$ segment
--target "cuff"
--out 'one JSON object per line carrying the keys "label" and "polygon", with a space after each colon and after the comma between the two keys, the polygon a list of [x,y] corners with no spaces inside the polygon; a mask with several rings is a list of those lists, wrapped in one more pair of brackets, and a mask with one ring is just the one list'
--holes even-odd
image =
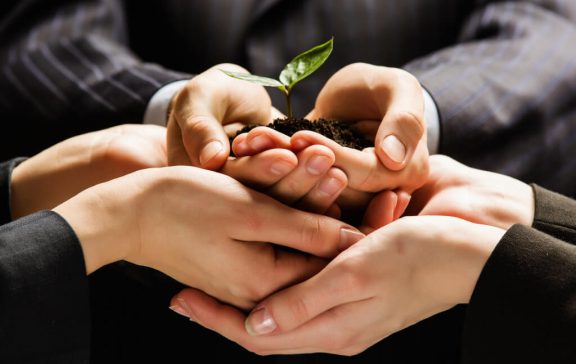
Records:
{"label": "cuff", "polygon": [[81,246],[73,230],[62,217],[51,211],[43,211],[25,217],[0,227],[0,308],[0,361],[13,363],[44,362],[48,363],[65,362],[87,362],[90,342],[90,326],[89,289]]}
{"label": "cuff", "polygon": [[143,123],[156,125],[165,126],[167,121],[167,112],[171,101],[174,96],[189,80],[180,80],[167,84],[161,88],[153,95],[148,104],[144,116]]}
{"label": "cuff", "polygon": [[423,87],[424,105],[424,109],[425,117],[427,128],[427,142],[428,150],[430,154],[437,154],[439,146],[440,138],[440,118],[439,114],[438,109],[434,100],[428,91]]}
{"label": "cuff", "polygon": [[11,177],[13,171],[15,167],[27,158],[17,158],[0,164],[0,225],[8,223],[12,220],[11,213],[10,205]]}

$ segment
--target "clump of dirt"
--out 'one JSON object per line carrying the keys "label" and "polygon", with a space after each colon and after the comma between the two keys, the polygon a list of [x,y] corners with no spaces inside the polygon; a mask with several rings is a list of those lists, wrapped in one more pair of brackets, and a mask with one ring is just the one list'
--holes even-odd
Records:
{"label": "clump of dirt", "polygon": [[[266,126],[290,136],[301,130],[308,130],[316,132],[335,141],[343,146],[360,150],[373,146],[373,142],[367,139],[359,133],[348,123],[337,120],[320,119],[313,121],[303,118],[278,118]],[[236,136],[240,134],[248,132],[259,125],[248,125],[237,132]]]}

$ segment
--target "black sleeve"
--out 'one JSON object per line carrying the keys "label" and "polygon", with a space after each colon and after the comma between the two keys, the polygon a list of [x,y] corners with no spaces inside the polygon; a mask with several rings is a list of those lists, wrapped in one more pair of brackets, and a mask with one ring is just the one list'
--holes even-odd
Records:
{"label": "black sleeve", "polygon": [[534,229],[516,224],[504,236],[489,259],[481,274],[468,307],[463,334],[462,362],[466,364],[477,363],[576,363],[576,273],[576,247]]}
{"label": "black sleeve", "polygon": [[10,203],[10,197],[11,175],[14,168],[26,158],[18,158],[0,164],[0,225],[8,223],[12,220],[11,216]]}
{"label": "black sleeve", "polygon": [[544,189],[536,185],[532,185],[533,187],[535,199],[535,213],[533,227],[566,242],[576,245],[576,201],[560,194]]}
{"label": "black sleeve", "polygon": [[[571,161],[576,150],[573,142],[576,132],[574,113],[574,85],[576,81],[576,1],[535,0],[502,1],[496,0],[478,0],[471,16],[464,21],[456,45],[433,52],[404,66],[407,70],[417,76],[435,100],[441,116],[441,136],[439,153],[448,155],[477,168],[486,169],[551,186],[567,183],[573,185],[573,181],[551,181],[545,176],[569,176],[573,164],[564,162]],[[573,187],[564,186],[564,190],[576,191]]]}
{"label": "black sleeve", "polygon": [[88,284],[82,251],[76,235],[64,219],[54,212],[46,211],[33,214],[0,227],[0,363],[87,363],[89,356],[90,332],[89,296]]}

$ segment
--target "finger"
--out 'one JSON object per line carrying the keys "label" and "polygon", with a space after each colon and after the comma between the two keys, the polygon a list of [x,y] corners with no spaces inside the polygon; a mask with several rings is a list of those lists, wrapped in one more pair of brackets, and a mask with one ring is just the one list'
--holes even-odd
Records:
{"label": "finger", "polygon": [[394,214],[398,201],[398,195],[394,192],[390,190],[386,190],[379,193],[372,199],[368,206],[362,223],[363,227],[362,232],[369,233],[394,221]]}
{"label": "finger", "polygon": [[[242,134],[236,137],[232,145],[232,149],[235,155],[239,157],[249,155],[253,155],[265,150],[275,148],[281,148],[290,149],[291,145],[290,137],[271,128],[265,127],[256,127],[246,134]],[[240,136],[244,136],[241,139]]]}
{"label": "finger", "polygon": [[[318,316],[314,319],[294,330],[283,333],[274,333],[273,335],[255,336],[248,334],[245,327],[245,315],[240,311],[232,307],[225,305],[201,291],[191,288],[183,290],[172,298],[170,308],[208,329],[216,332],[230,340],[235,342],[247,349],[260,355],[281,354],[291,354],[317,352],[327,352],[350,355],[357,353],[374,343],[370,341],[368,328],[373,324],[374,318],[366,313],[372,311],[374,305],[371,299],[354,302],[339,306]],[[354,340],[349,339],[354,336]]]}
{"label": "finger", "polygon": [[347,178],[344,172],[336,168],[331,168],[322,178],[315,187],[298,202],[298,207],[303,210],[323,214],[327,212],[345,188],[347,184]]}
{"label": "finger", "polygon": [[382,162],[388,169],[396,171],[402,169],[409,163],[420,140],[426,137],[425,134],[424,105],[421,87],[417,81],[413,82],[399,82],[391,90],[388,106],[381,124],[376,135],[375,143],[376,153]]}
{"label": "finger", "polygon": [[244,184],[254,188],[260,189],[269,187],[277,183],[283,178],[293,171],[298,165],[298,160],[295,154],[285,149],[271,149],[255,155],[228,160],[220,172],[229,176],[239,181]]}
{"label": "finger", "polygon": [[337,203],[333,203],[327,210],[325,213],[326,216],[336,219],[341,219],[341,215],[342,215],[341,209]]}
{"label": "finger", "polygon": [[182,138],[184,146],[193,166],[201,167],[205,169],[216,170],[220,169],[227,159],[229,155],[229,143],[228,138],[220,122],[213,116],[212,112],[198,101],[190,107],[190,115],[179,123],[182,133]]}
{"label": "finger", "polygon": [[343,170],[348,177],[348,186],[354,189],[367,192],[377,192],[383,189],[390,188],[397,188],[396,184],[400,182],[398,178],[391,178],[395,175],[383,165],[375,154],[373,148],[368,148],[362,151],[344,147],[332,140],[314,132],[308,131],[299,131],[293,135],[291,139],[293,151],[297,152],[311,145],[323,145],[329,148],[334,152],[336,159],[334,166]]}
{"label": "finger", "polygon": [[167,146],[168,164],[172,166],[177,165],[193,165],[188,155],[188,153],[184,145],[182,138],[181,130],[175,119],[171,117],[168,122],[167,127]]}
{"label": "finger", "polygon": [[404,191],[397,191],[397,195],[398,199],[396,207],[394,211],[393,217],[393,221],[398,219],[403,215],[407,208],[409,204],[411,199],[411,195],[408,193]]}
{"label": "finger", "polygon": [[251,194],[249,207],[242,211],[238,224],[227,224],[222,227],[227,230],[227,236],[241,241],[270,242],[288,247],[318,256],[328,258],[336,256],[340,252],[364,237],[357,229],[340,221],[328,217],[291,208],[278,202],[270,197],[254,191]]}
{"label": "finger", "polygon": [[353,278],[355,273],[343,268],[340,263],[344,259],[336,259],[323,270],[305,282],[295,285],[272,295],[257,306],[246,319],[246,328],[249,334],[254,336],[283,333],[293,330],[308,322],[324,312],[328,311],[343,304],[362,300],[367,298],[368,293],[361,290],[357,280]]}
{"label": "finger", "polygon": [[334,153],[328,148],[318,145],[313,145],[298,153],[298,167],[279,182],[266,191],[268,194],[285,203],[291,205],[300,199],[312,190],[319,182],[332,166],[335,160]]}

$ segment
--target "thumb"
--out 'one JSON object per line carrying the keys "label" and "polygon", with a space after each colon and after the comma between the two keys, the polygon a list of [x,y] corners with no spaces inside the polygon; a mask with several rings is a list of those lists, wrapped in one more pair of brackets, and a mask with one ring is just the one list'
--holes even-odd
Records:
{"label": "thumb", "polygon": [[350,279],[350,270],[340,269],[340,265],[334,261],[322,271],[305,282],[290,287],[271,296],[257,306],[245,320],[245,328],[250,335],[255,336],[287,332],[299,327],[325,312],[343,304],[360,300],[364,298],[364,293],[355,284],[356,279]]}
{"label": "thumb", "polygon": [[396,171],[401,170],[409,163],[416,148],[421,139],[426,138],[425,132],[426,128],[424,117],[424,104],[421,87],[416,83],[408,83],[397,87],[391,97],[389,106],[386,112],[378,130],[375,141],[376,153],[383,164],[390,170]]}

